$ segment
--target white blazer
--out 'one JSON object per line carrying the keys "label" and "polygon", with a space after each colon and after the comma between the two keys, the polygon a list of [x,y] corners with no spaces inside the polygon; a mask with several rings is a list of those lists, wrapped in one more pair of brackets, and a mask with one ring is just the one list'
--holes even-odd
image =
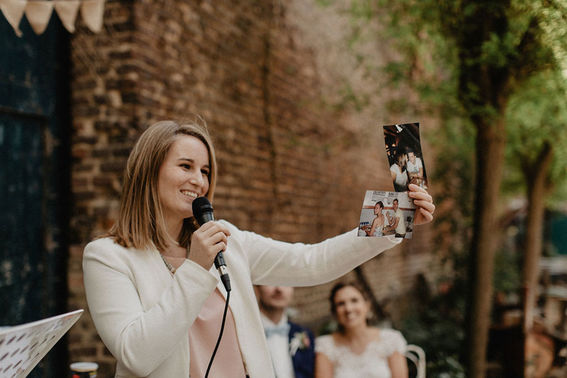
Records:
{"label": "white blazer", "polygon": [[[83,259],[84,282],[88,306],[96,328],[103,342],[117,360],[116,377],[189,377],[190,358],[188,333],[203,304],[217,286],[224,296],[225,291],[214,266],[208,271],[187,259],[172,276],[163,262],[157,249],[139,250],[123,248],[108,237],[90,242],[85,248]],[[251,378],[273,377],[273,370],[252,285],[311,286],[327,282],[337,278],[401,241],[392,237],[357,237],[357,230],[351,231],[316,244],[288,243],[273,240],[254,233],[240,230],[226,221],[219,221],[229,228],[231,233],[224,256],[230,276],[232,289],[229,305],[234,318],[238,340],[246,369]]]}

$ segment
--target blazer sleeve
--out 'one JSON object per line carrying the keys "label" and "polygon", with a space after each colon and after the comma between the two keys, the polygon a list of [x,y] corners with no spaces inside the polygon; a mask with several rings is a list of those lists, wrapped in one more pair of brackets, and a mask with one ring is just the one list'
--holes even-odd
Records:
{"label": "blazer sleeve", "polygon": [[249,263],[253,283],[258,285],[311,286],[321,284],[337,278],[347,273],[357,266],[386,250],[395,246],[403,240],[394,236],[380,237],[357,237],[357,228],[350,231],[315,244],[289,243],[278,241],[250,232],[237,230],[234,226],[229,224],[234,232],[229,239],[229,249],[231,243],[236,244],[234,247],[243,249]]}
{"label": "blazer sleeve", "polygon": [[[178,348],[182,338],[188,338],[188,330],[198,314],[205,300],[216,287],[217,280],[212,274],[187,259],[169,282],[165,281],[166,288],[159,296],[156,303],[148,308],[144,308],[136,282],[142,276],[156,285],[165,285],[157,279],[158,273],[151,270],[152,264],[137,264],[140,260],[132,261],[132,254],[148,254],[150,251],[141,251],[127,250],[107,239],[100,239],[87,245],[84,252],[83,261],[84,282],[88,306],[99,335],[112,354],[130,371],[139,376],[147,376]],[[145,266],[149,274],[134,274],[135,269],[141,269]]]}

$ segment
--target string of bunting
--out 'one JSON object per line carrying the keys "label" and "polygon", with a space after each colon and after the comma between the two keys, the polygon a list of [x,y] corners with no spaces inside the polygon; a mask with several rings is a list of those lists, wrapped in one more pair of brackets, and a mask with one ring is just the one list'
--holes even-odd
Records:
{"label": "string of bunting", "polygon": [[18,37],[22,37],[22,32],[19,27],[20,22],[24,14],[36,34],[42,34],[46,29],[54,9],[65,28],[72,34],[75,30],[75,23],[79,9],[83,20],[85,24],[92,32],[97,33],[101,31],[103,23],[104,4],[106,0],[55,0],[51,1],[43,0],[0,0],[0,9]]}

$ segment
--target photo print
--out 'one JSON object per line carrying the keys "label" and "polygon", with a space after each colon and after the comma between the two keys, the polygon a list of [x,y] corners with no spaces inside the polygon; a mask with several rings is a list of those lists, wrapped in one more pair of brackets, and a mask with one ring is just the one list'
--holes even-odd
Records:
{"label": "photo print", "polygon": [[395,192],[402,192],[408,191],[408,185],[411,183],[418,185],[424,189],[428,188],[427,178],[425,168],[421,147],[419,132],[419,123],[409,123],[405,124],[400,124],[383,126],[386,150]]}
{"label": "photo print", "polygon": [[358,236],[365,237],[378,237],[392,235],[397,237],[410,239],[412,236],[413,224],[416,208],[412,200],[406,192],[391,192],[370,190],[366,192],[361,213],[358,232]]}

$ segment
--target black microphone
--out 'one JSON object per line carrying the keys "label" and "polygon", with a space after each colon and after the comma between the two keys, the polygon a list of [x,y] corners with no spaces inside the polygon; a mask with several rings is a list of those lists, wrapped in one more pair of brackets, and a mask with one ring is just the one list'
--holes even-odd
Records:
{"label": "black microphone", "polygon": [[[213,208],[209,201],[206,197],[198,197],[192,202],[192,206],[193,214],[199,225],[203,225],[205,223],[210,221],[214,221]],[[231,287],[227,269],[224,259],[222,251],[216,255],[214,260],[214,264],[218,271],[220,275],[221,280],[227,292],[231,292]]]}

